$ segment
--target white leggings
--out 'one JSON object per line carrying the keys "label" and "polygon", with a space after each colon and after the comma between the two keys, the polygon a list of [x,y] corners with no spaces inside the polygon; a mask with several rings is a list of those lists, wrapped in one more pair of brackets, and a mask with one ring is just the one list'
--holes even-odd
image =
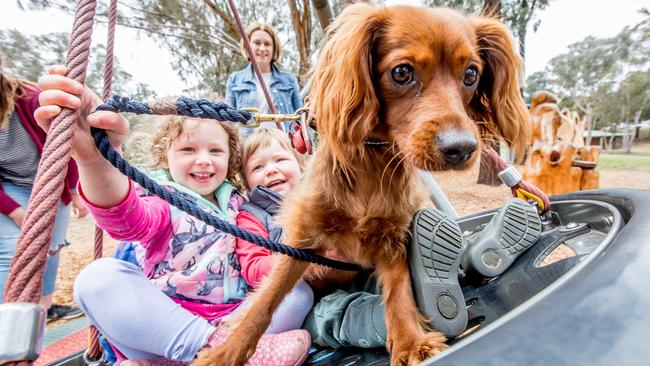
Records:
{"label": "white leggings", "polygon": [[[108,341],[129,359],[152,359],[160,356],[173,360],[189,362],[206,343],[214,328],[208,321],[191,313],[176,303],[154,286],[137,266],[124,261],[112,258],[103,258],[93,262],[80,273],[74,283],[74,296],[77,303]],[[278,333],[300,327],[313,304],[313,292],[305,282],[301,280],[286,297],[275,312],[267,333]],[[248,305],[244,303],[240,308]]]}

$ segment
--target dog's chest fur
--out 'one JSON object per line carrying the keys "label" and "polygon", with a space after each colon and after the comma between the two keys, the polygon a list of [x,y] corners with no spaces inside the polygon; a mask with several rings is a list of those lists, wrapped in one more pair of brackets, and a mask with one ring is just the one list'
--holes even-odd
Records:
{"label": "dog's chest fur", "polygon": [[356,171],[352,181],[332,173],[332,166],[326,164],[328,159],[316,160],[311,166],[303,185],[287,203],[279,219],[285,228],[293,227],[287,231],[291,242],[305,243],[299,247],[312,249],[321,254],[334,250],[345,259],[359,264],[365,267],[373,267],[379,257],[390,258],[394,260],[405,260],[408,228],[412,217],[423,202],[420,196],[423,191],[416,189],[415,172],[407,167],[401,166],[386,168],[389,157],[377,156],[374,164],[362,166]]}

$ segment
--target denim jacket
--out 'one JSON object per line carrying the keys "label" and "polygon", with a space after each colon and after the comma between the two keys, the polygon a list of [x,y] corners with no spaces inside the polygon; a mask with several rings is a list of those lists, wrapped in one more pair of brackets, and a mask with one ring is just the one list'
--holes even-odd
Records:
{"label": "denim jacket", "polygon": [[[272,95],[273,101],[278,113],[285,114],[293,113],[294,111],[303,106],[298,83],[296,78],[292,73],[281,70],[272,64],[272,83],[267,86]],[[230,75],[227,81],[226,88],[226,103],[231,106],[238,109],[249,107],[257,107],[257,86],[256,79],[251,63],[245,68]]]}

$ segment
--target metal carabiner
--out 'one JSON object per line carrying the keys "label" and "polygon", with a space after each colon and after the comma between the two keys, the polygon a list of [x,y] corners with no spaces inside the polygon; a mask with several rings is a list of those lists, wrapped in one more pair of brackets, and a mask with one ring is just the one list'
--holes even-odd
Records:
{"label": "metal carabiner", "polygon": [[242,108],[242,110],[253,113],[252,120],[255,122],[250,124],[246,123],[241,123],[243,127],[250,128],[254,128],[259,127],[261,123],[268,122],[277,122],[292,121],[300,119],[300,114],[298,114],[299,109],[296,113],[290,114],[267,114],[261,113],[260,109],[252,107],[250,108]]}

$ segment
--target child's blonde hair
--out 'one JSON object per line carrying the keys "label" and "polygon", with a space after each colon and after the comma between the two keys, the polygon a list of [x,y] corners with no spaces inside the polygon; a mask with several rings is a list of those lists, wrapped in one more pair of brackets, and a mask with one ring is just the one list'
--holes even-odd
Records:
{"label": "child's blonde hair", "polygon": [[254,133],[245,138],[241,145],[240,154],[241,158],[242,174],[246,187],[249,188],[248,186],[245,168],[248,161],[253,154],[259,149],[269,147],[273,141],[277,141],[282,148],[292,153],[298,162],[300,169],[302,172],[305,162],[303,156],[294,149],[286,133],[279,129],[275,128],[258,128]]}
{"label": "child's blonde hair", "polygon": [[241,166],[241,161],[239,155],[239,136],[237,128],[231,123],[190,117],[178,116],[171,116],[166,118],[153,137],[150,151],[152,156],[154,167],[163,168],[167,168],[168,164],[167,157],[167,153],[178,136],[183,132],[183,128],[188,121],[192,120],[202,122],[218,123],[223,127],[228,136],[229,159],[228,164],[228,170],[225,178],[238,189],[243,191],[244,187],[240,176]]}

